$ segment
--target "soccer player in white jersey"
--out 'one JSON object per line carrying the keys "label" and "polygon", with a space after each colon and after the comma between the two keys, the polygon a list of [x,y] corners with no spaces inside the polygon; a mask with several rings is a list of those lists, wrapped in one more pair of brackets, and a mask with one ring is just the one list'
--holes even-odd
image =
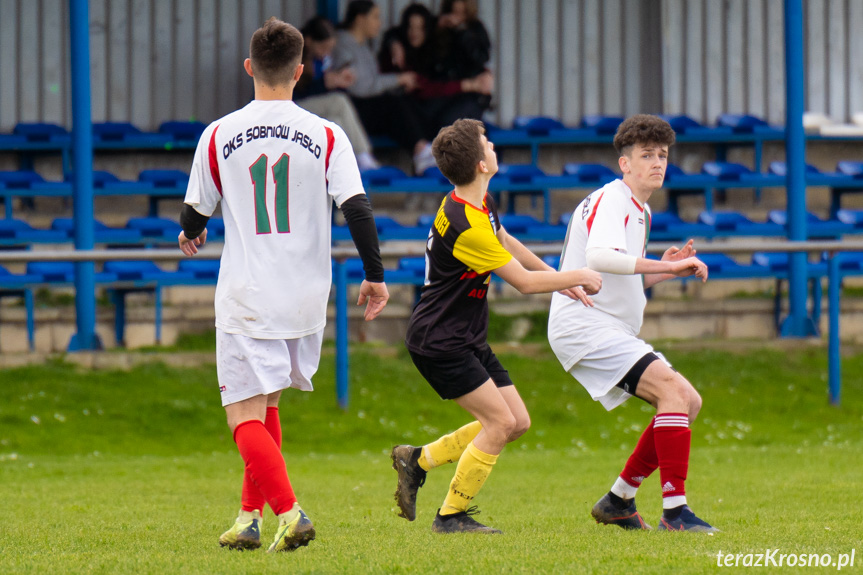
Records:
{"label": "soccer player in white jersey", "polygon": [[233,527],[219,538],[221,546],[251,550],[260,546],[261,512],[266,501],[280,522],[270,551],[289,551],[308,544],[315,536],[314,526],[298,504],[282,458],[278,402],[282,390],[289,387],[312,391],[311,379],[318,366],[331,282],[331,213],[333,201],[342,209],[364,266],[365,276],[357,305],[367,302],[365,320],[376,318],[388,300],[374,219],[349,142],[341,128],[304,110],[291,101],[293,89],[302,72],[303,37],[296,28],[272,17],[253,34],[244,68],[254,81],[255,99],[246,106],[210,124],[198,143],[182,213],[179,246],[186,255],[194,255],[206,239],[206,223],[220,202],[225,225],[225,241],[215,299],[217,338],[217,374],[227,421],[245,464],[241,511]]}
{"label": "soccer player in white jersey", "polygon": [[548,330],[551,347],[564,368],[609,411],[634,395],[653,405],[658,410],[610,491],[593,506],[592,515],[597,522],[617,525],[627,529],[650,529],[636,509],[635,495],[643,480],[659,467],[664,510],[658,528],[671,530],[714,531],[711,526],[697,517],[687,506],[684,483],[687,475],[690,449],[690,425],[695,419],[703,402],[692,385],[645,342],[638,338],[646,302],[644,290],[662,281],[676,277],[695,276],[706,282],[708,267],[695,256],[692,239],[681,249],[672,246],[659,261],[645,258],[651,215],[647,202],[654,191],[662,187],[670,148],[676,136],[668,123],[654,115],[636,115],[622,122],[614,138],[622,177],[591,193],[573,212],[559,266],[562,271],[586,266],[603,274],[603,290],[594,297],[594,307],[575,305],[569,299],[553,293]]}

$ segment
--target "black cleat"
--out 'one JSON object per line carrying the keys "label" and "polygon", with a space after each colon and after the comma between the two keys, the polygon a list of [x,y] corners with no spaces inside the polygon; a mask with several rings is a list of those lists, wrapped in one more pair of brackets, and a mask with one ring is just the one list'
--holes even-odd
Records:
{"label": "black cleat", "polygon": [[679,516],[673,520],[666,519],[664,516],[660,519],[659,530],[700,532],[713,533],[721,531],[710,525],[696,516],[688,506],[684,505],[681,510]]}
{"label": "black cleat", "polygon": [[432,531],[436,533],[475,533],[501,534],[502,531],[483,525],[471,517],[479,513],[477,506],[473,506],[466,511],[448,515],[441,515],[439,509],[432,526]]}
{"label": "black cleat", "polygon": [[629,505],[623,509],[618,508],[612,501],[608,492],[594,505],[590,515],[599,523],[610,525],[616,525],[627,530],[650,530],[652,529],[643,519],[637,511],[634,499],[629,500]]}
{"label": "black cleat", "polygon": [[391,457],[393,462],[392,467],[398,472],[398,485],[394,496],[400,510],[399,516],[411,521],[416,520],[416,500],[418,489],[424,484],[427,472],[417,463],[423,448],[406,445],[397,445],[392,450]]}

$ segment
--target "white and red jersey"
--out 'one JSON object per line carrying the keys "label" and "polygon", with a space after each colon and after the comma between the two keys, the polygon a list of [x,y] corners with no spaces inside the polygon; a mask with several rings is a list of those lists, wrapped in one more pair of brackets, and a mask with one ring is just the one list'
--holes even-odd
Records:
{"label": "white and red jersey", "polygon": [[[582,303],[556,293],[552,297],[548,332],[553,348],[555,340],[566,338],[569,357],[559,357],[568,371],[576,362],[603,342],[606,336],[623,331],[634,336],[640,331],[646,301],[641,274],[625,275],[602,273],[602,289],[593,297],[594,307],[585,307]],[[628,255],[644,258],[650,227],[650,211],[648,206],[640,204],[626,184],[619,178],[588,195],[575,210],[570,220],[560,265],[560,270],[573,270],[586,267],[586,253],[589,248],[610,248]]]}
{"label": "white and red jersey", "polygon": [[288,100],[272,101],[256,100],[209,125],[198,142],[185,201],[201,214],[210,217],[221,201],[225,228],[225,241],[215,298],[216,326],[223,331],[261,339],[293,339],[317,332],[325,327],[327,302],[331,284],[331,214],[333,200],[338,205],[353,196],[365,193],[351,145],[340,127],[305,110]]}

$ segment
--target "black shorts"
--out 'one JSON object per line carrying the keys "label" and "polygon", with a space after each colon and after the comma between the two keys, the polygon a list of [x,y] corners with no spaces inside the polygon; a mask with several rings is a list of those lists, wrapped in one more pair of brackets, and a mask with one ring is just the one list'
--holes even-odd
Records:
{"label": "black shorts", "polygon": [[461,397],[475,390],[491,378],[498,388],[514,385],[507,370],[503,367],[487,344],[479,348],[470,350],[461,355],[445,357],[428,357],[409,350],[413,362],[421,374],[429,383],[442,399],[453,399]]}

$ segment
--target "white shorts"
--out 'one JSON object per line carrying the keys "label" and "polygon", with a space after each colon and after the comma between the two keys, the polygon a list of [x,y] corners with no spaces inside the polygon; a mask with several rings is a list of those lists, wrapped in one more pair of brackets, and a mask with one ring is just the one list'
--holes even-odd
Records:
{"label": "white shorts", "polygon": [[620,333],[600,343],[600,345],[574,364],[569,372],[590,394],[593,399],[600,402],[606,410],[610,411],[630,398],[631,394],[616,386],[636,363],[645,355],[654,351],[652,347],[641,339],[627,334]]}
{"label": "white shorts", "polygon": [[311,379],[318,369],[324,330],[296,339],[256,339],[244,335],[227,333],[217,328],[216,343],[217,372],[223,407],[259,395],[267,395],[291,387],[306,391],[313,391]]}

